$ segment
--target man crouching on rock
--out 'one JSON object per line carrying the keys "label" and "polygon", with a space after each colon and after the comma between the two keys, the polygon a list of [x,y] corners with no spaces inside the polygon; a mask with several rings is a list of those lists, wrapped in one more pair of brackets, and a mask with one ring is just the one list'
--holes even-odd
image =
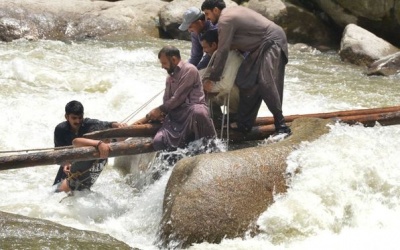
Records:
{"label": "man crouching on rock", "polygon": [[175,46],[165,46],[159,52],[158,57],[162,67],[169,75],[166,80],[166,85],[163,100],[163,104],[152,110],[143,118],[133,124],[142,124],[154,121],[162,121],[162,126],[158,131],[153,139],[153,146],[155,150],[166,150],[171,151],[181,147],[185,147],[189,142],[202,138],[210,139],[216,137],[216,132],[212,121],[210,117],[208,106],[206,105],[205,96],[199,73],[196,67],[189,63],[181,60],[180,52]]}

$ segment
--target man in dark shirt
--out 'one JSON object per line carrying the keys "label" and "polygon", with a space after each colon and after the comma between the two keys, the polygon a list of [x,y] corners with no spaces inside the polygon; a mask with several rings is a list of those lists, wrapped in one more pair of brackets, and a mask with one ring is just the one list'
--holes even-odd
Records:
{"label": "man in dark shirt", "polygon": [[[67,174],[67,177],[57,184],[56,192],[67,192],[75,191],[90,190],[91,186],[94,184],[106,165],[108,160],[107,158],[111,150],[110,145],[107,143],[100,140],[91,139],[80,137],[76,137],[78,138],[73,139],[72,143],[74,147],[94,146],[98,150],[100,159],[73,162],[72,164],[66,164],[63,169],[63,172]],[[87,126],[88,132],[92,132],[108,128],[103,126],[108,124],[104,122],[102,123],[93,123]]]}
{"label": "man in dark shirt", "polygon": [[203,53],[203,49],[201,45],[200,36],[208,30],[216,29],[216,26],[209,21],[205,19],[205,15],[199,8],[195,7],[189,7],[184,14],[182,23],[179,27],[180,31],[184,31],[188,30],[190,32],[192,45],[191,49],[191,53],[188,62],[196,66],[198,70],[206,68],[208,64],[210,59],[210,55]]}
{"label": "man in dark shirt", "polygon": [[[97,125],[104,128],[118,128],[128,126],[124,123],[101,121],[96,119],[84,118],[84,108],[82,104],[78,101],[73,100],[66,104],[65,109],[65,117],[66,121],[59,123],[56,127],[54,133],[54,141],[55,147],[60,147],[71,146],[72,142],[75,138],[80,137],[89,132],[90,127],[93,125]],[[63,169],[71,164],[60,165],[59,170],[53,184],[54,185],[60,182],[61,180],[66,178],[66,175]]]}

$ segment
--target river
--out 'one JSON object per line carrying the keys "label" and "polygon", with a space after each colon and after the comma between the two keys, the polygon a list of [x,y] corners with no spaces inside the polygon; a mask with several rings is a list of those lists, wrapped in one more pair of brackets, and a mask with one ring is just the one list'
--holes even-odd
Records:
{"label": "river", "polygon": [[[219,244],[195,244],[192,249],[398,249],[400,239],[397,235],[400,230],[400,162],[397,155],[400,150],[400,126],[377,126],[365,129],[362,125],[349,126],[338,123],[332,126],[330,132],[313,142],[305,142],[287,158],[288,172],[300,166],[302,171],[291,180],[291,186],[285,195],[277,196],[274,204],[257,219],[261,233],[253,238],[224,240]],[[120,122],[134,112],[139,113],[131,122],[141,117],[152,108],[161,104],[161,94],[141,110],[141,106],[163,89],[166,73],[160,66],[157,57],[158,50],[165,44],[172,44],[181,49],[183,59],[188,59],[191,44],[185,41],[152,39],[137,40],[128,42],[106,42],[14,41],[10,43],[0,43],[0,107],[2,119],[0,134],[0,151],[48,148],[53,146],[53,128],[64,119],[64,105],[71,100],[80,100],[85,108],[85,117]],[[141,190],[134,189],[129,176],[123,176],[113,168],[113,158],[94,185],[91,193],[80,193],[61,202],[65,194],[53,193],[52,185],[58,165],[42,166],[0,172],[0,210],[52,221],[75,228],[91,230],[108,234],[134,247],[142,249],[158,249],[155,243],[158,224],[161,218],[164,189],[171,171],[166,172],[159,180]],[[291,48],[285,83],[283,110],[285,115],[392,106],[400,104],[400,76],[384,77],[377,76],[367,77],[361,68],[342,62],[335,51],[322,53],[316,50],[301,52]],[[258,115],[265,116],[270,115],[264,104]]]}

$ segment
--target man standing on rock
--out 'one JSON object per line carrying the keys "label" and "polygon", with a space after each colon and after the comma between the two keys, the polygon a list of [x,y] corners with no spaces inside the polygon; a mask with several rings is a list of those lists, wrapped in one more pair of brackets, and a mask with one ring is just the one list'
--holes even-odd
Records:
{"label": "man standing on rock", "polygon": [[196,66],[199,71],[207,67],[210,59],[209,55],[203,53],[203,49],[201,45],[200,36],[209,30],[216,29],[216,27],[210,21],[206,20],[204,13],[200,9],[196,7],[191,7],[187,9],[183,16],[183,21],[179,28],[182,32],[188,30],[191,36],[191,42],[192,44],[190,57],[188,62]]}
{"label": "man standing on rock", "polygon": [[288,47],[285,33],[281,27],[264,17],[260,14],[246,7],[238,6],[226,8],[226,5],[223,0],[205,0],[201,7],[205,14],[206,18],[216,25],[218,22],[219,44],[218,49],[215,56],[213,68],[205,82],[210,81],[214,82],[220,80],[230,49],[236,49],[242,52],[248,52],[248,54],[239,68],[235,83],[239,87],[240,93],[240,101],[238,109],[237,123],[232,123],[231,128],[245,132],[251,130],[257,116],[262,101],[264,101],[270,111],[273,115],[275,128],[277,134],[286,133],[291,134],[290,128],[286,125],[282,110],[283,91],[284,81],[285,67],[288,61]]}
{"label": "man standing on rock", "polygon": [[195,66],[187,62],[181,60],[180,52],[175,46],[165,46],[159,52],[158,57],[162,67],[166,70],[169,75],[166,80],[166,85],[163,100],[163,104],[149,112],[145,117],[133,124],[141,124],[148,123],[152,121],[162,121],[162,126],[158,131],[153,139],[153,148],[156,150],[174,150],[180,147],[185,147],[190,142],[201,138],[210,139],[216,137],[216,132],[205,101],[205,96],[199,73]]}

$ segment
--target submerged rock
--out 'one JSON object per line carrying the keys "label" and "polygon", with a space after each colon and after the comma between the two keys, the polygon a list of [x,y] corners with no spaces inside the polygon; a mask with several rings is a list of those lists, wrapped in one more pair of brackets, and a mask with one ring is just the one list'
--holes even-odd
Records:
{"label": "submerged rock", "polygon": [[126,244],[108,235],[96,232],[74,229],[52,222],[9,213],[1,212],[0,210],[0,226],[1,230],[0,235],[0,243],[1,249],[122,249],[133,249]]}
{"label": "submerged rock", "polygon": [[382,75],[387,76],[391,75],[398,74],[400,73],[400,52],[398,52],[391,55],[382,58],[376,61],[369,65],[367,71],[367,75]]}

